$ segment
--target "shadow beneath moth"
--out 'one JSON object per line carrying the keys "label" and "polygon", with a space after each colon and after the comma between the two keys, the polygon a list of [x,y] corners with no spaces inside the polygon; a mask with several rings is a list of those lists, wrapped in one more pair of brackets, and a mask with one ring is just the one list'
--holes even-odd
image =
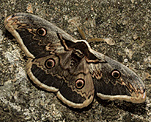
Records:
{"label": "shadow beneath moth", "polygon": [[146,93],[144,84],[142,80],[131,70],[125,66],[118,62],[92,49],[86,40],[77,40],[53,24],[37,16],[31,14],[23,13],[16,13],[6,18],[4,23],[7,30],[15,37],[21,48],[25,53],[28,58],[26,69],[29,77],[37,86],[43,89],[51,92],[55,92],[57,96],[62,102],[70,107],[77,108],[81,109],[88,106],[93,100],[95,96],[105,100],[123,100],[134,103],[141,103],[145,101],[146,97]]}

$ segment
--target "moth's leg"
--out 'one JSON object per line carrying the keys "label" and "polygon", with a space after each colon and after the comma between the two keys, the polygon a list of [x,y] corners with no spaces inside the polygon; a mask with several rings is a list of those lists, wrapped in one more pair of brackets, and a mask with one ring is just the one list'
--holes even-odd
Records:
{"label": "moth's leg", "polygon": [[84,32],[80,27],[77,27],[77,29],[82,39],[87,40]]}
{"label": "moth's leg", "polygon": [[93,42],[101,42],[105,40],[102,38],[95,38],[87,39],[85,35],[84,31],[81,31],[83,30],[79,27],[77,27],[79,33],[82,38],[83,39],[87,41],[88,43]]}
{"label": "moth's leg", "polygon": [[77,27],[79,33],[82,38],[83,39],[87,41],[88,43],[93,42],[105,42],[110,45],[115,45],[115,41],[111,38],[95,38],[87,39],[85,35],[85,34],[80,27]]}
{"label": "moth's leg", "polygon": [[101,42],[106,41],[102,38],[90,38],[92,39],[88,39],[86,40],[90,43],[91,42]]}

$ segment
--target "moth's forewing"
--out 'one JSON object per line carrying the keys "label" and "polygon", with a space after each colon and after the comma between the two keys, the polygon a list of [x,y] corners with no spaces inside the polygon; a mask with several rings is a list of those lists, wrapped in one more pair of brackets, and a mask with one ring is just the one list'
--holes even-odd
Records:
{"label": "moth's forewing", "polygon": [[100,99],[118,100],[123,100],[134,103],[141,103],[145,101],[146,97],[146,93],[144,84],[142,80],[131,70],[127,67],[116,61],[106,56],[105,59],[108,62],[104,63],[98,63],[94,64],[92,63],[89,65],[91,74],[92,74],[93,80],[95,85],[95,89],[98,97],[102,98]]}

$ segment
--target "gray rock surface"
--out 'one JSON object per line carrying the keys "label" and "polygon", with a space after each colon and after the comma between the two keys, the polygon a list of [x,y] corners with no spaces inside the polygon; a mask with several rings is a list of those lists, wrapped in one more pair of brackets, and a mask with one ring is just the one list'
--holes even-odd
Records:
{"label": "gray rock surface", "polygon": [[[125,2],[122,0],[65,0],[23,0],[19,1],[15,0],[0,0],[1,5],[0,6],[0,122],[52,122],[56,121],[65,122],[110,122],[108,121],[117,122],[151,122],[151,44],[151,0],[125,0]],[[90,106],[82,110],[78,110],[70,108],[60,102],[56,97],[54,93],[50,93],[38,88],[28,79],[25,71],[26,57],[19,47],[17,42],[9,34],[4,27],[4,20],[6,16],[18,12],[32,13],[46,19],[55,24],[77,39],[82,39],[77,31],[77,26],[81,26],[85,33],[87,38],[106,38],[107,42],[91,42],[90,44],[92,48],[124,64],[135,71],[145,82],[147,93],[147,98],[145,103],[141,104],[134,104],[126,102],[116,101],[106,101],[96,98]],[[109,40],[113,41],[115,42],[111,44]]]}

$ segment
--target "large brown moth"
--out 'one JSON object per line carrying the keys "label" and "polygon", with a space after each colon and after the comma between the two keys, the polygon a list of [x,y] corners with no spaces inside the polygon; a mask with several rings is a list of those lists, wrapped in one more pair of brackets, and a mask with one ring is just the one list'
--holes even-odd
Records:
{"label": "large brown moth", "polygon": [[37,16],[29,14],[23,13],[16,13],[6,18],[4,23],[6,28],[16,39],[20,45],[21,48],[25,53],[28,58],[27,67],[26,66],[28,76],[35,84],[41,88],[51,92],[55,92],[58,98],[64,103],[71,107],[76,108],[83,108],[88,106],[93,100],[95,95],[102,99],[115,100],[123,100],[134,103],[141,103],[145,101],[146,97],[146,93],[144,84],[140,78],[131,70],[125,66],[118,62],[100,53],[93,50],[90,46],[86,40],[77,40],[53,24]]}

